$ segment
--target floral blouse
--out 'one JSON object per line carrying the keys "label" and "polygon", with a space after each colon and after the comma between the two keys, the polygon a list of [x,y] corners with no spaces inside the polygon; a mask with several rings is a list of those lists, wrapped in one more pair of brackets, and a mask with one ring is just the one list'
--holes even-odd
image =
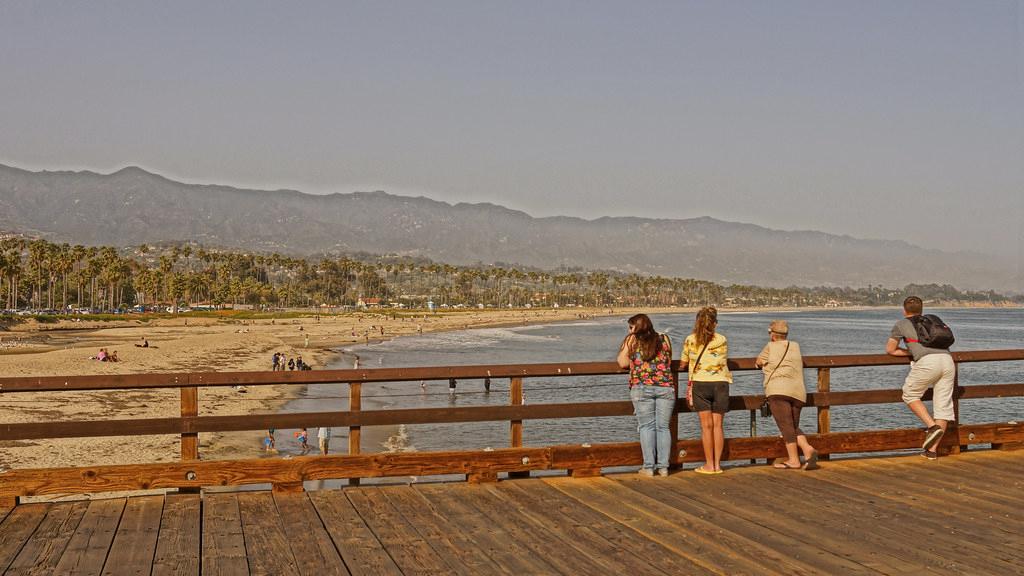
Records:
{"label": "floral blouse", "polygon": [[669,387],[674,385],[673,376],[671,370],[671,360],[672,356],[671,343],[668,336],[663,334],[661,347],[655,356],[651,361],[643,361],[642,352],[638,350],[633,354],[630,365],[630,373],[629,384],[630,388],[640,385]]}

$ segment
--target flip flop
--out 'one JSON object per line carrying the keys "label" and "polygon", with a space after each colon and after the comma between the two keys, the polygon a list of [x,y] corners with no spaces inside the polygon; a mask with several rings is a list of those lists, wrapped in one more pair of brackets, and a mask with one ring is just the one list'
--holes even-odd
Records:
{"label": "flip flop", "polygon": [[814,470],[819,468],[818,464],[817,464],[819,456],[817,450],[811,452],[811,454],[804,465],[803,470],[807,471]]}
{"label": "flip flop", "polygon": [[773,468],[783,470],[799,470],[803,468],[799,465],[795,466],[792,466],[785,462],[781,462],[779,463],[773,464]]}
{"label": "flip flop", "polygon": [[707,470],[702,464],[702,466],[695,468],[694,471],[699,474],[710,475],[722,473],[719,471]]}

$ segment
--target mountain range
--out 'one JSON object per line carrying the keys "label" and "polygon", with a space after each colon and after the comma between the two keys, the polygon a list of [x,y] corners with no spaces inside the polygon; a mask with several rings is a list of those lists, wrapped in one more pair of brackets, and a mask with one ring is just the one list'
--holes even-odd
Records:
{"label": "mountain range", "polygon": [[566,216],[535,218],[525,213],[489,203],[447,203],[423,197],[400,196],[378,191],[318,195],[289,190],[272,191],[180,183],[132,166],[107,175],[86,171],[31,171],[0,165],[0,231],[21,233],[60,242],[123,246],[186,240],[214,247],[304,255],[360,252],[420,256],[455,265],[502,262],[546,269],[576,267],[695,278],[719,282],[779,286],[860,286],[878,284],[897,287],[910,283],[952,284],[962,289],[990,289],[1021,292],[1020,271],[992,256],[925,249],[902,241],[861,239],[812,231],[783,231],[706,217],[687,219],[654,219],[630,217],[606,217],[590,220]]}

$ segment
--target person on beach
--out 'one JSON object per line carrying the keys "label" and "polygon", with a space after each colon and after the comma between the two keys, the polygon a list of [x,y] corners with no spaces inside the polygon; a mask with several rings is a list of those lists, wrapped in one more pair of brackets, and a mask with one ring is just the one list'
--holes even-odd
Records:
{"label": "person on beach", "polygon": [[272,357],[272,371],[278,371],[280,364],[280,354],[277,352],[275,352]]}
{"label": "person on beach", "polygon": [[[955,420],[953,396],[955,386],[956,366],[948,348],[928,347],[920,343],[916,323],[922,322],[923,302],[918,296],[908,296],[903,303],[904,318],[895,323],[887,342],[886,353],[892,356],[912,358],[911,367],[902,388],[904,402],[926,427],[921,456],[934,461],[938,456],[936,449],[950,422]],[[934,417],[921,399],[929,387],[933,390],[932,402]],[[901,341],[905,343],[905,347],[900,347]]]}
{"label": "person on beach", "polygon": [[[769,329],[769,340],[756,359],[755,365],[761,368],[764,374],[764,387],[766,400],[785,444],[788,459],[775,462],[773,466],[779,469],[798,470],[798,469],[811,470],[818,468],[818,453],[809,443],[800,427],[800,413],[806,402],[807,397],[803,375],[803,366],[800,345],[796,342],[788,340],[788,323],[784,320],[776,320],[771,322]],[[802,451],[805,462],[802,466],[797,449]]]}
{"label": "person on beach", "polygon": [[318,432],[318,437],[319,447],[321,455],[328,455],[329,444],[331,435],[331,427],[319,427]]}
{"label": "person on beach", "polygon": [[688,367],[687,404],[699,414],[702,444],[706,463],[694,470],[701,474],[722,474],[720,463],[724,445],[723,418],[728,409],[729,397],[729,386],[732,382],[732,376],[727,364],[728,345],[726,337],[716,332],[717,322],[717,310],[713,307],[704,307],[697,313],[693,331],[685,340],[680,360],[680,371]]}
{"label": "person on beach", "polygon": [[308,453],[310,449],[308,442],[308,431],[305,427],[300,429],[293,434],[300,445],[300,454],[304,455]]}
{"label": "person on beach", "polygon": [[141,343],[135,344],[135,347],[146,348],[150,347],[149,346],[148,340],[143,336],[141,339]]}
{"label": "person on beach", "polygon": [[656,332],[649,317],[644,314],[637,314],[628,319],[629,332],[620,346],[617,356],[617,362],[620,367],[629,369],[629,392],[637,419],[643,460],[639,473],[646,476],[668,476],[669,460],[672,447],[669,427],[677,396],[671,369],[672,350],[669,336]]}
{"label": "person on beach", "polygon": [[287,363],[288,370],[291,371],[295,369],[295,360],[294,358],[290,358]]}
{"label": "person on beach", "polygon": [[263,441],[264,450],[268,452],[272,452],[276,451],[275,444],[275,436],[274,438],[275,429],[268,429]]}

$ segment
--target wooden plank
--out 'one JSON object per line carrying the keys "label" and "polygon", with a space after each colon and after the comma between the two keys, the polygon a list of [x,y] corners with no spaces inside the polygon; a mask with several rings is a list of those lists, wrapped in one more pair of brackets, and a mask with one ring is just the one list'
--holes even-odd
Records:
{"label": "wooden plank", "polygon": [[163,496],[142,496],[128,499],[103,570],[104,576],[135,575],[149,575],[152,570],[164,500]]}
{"label": "wooden plank", "polygon": [[355,576],[383,574],[400,576],[401,572],[375,535],[368,527],[341,490],[322,490],[307,493],[308,498],[313,505],[350,573]]}
{"label": "wooden plank", "polygon": [[236,494],[210,494],[203,495],[202,510],[201,573],[205,576],[246,576],[250,573],[240,512]]}
{"label": "wooden plank", "polygon": [[349,573],[314,507],[304,493],[274,493],[273,498],[277,508],[285,534],[291,536],[289,540],[293,557],[298,561],[297,568],[299,573],[304,576],[331,575],[348,575]]}
{"label": "wooden plank", "polygon": [[441,514],[412,486],[381,486],[378,490],[445,562],[454,574],[469,576],[480,574],[510,574],[503,566],[491,560],[473,538]]}
{"label": "wooden plank", "polygon": [[[881,536],[875,530],[865,529],[860,516],[863,510],[875,517],[879,514],[870,503],[858,502],[851,507],[847,501],[837,501],[834,497],[816,495],[812,499],[807,492],[780,484],[787,480],[783,471],[759,467],[755,469],[746,468],[729,472],[729,482],[720,482],[715,490],[704,490],[684,496],[694,499],[701,498],[709,506],[752,521],[805,542],[783,548],[802,558],[814,560],[816,555],[835,554],[862,566],[855,571],[871,570],[887,574],[915,574],[929,570],[927,563],[930,558],[919,558],[920,554],[911,548],[904,554],[902,540],[897,536],[896,547],[902,549],[894,551],[889,542],[894,536],[889,527],[883,527]],[[834,573],[854,572],[852,569],[844,569]],[[813,526],[808,524],[813,514]]]}
{"label": "wooden plank", "polygon": [[45,517],[35,530],[4,574],[9,575],[49,575],[54,573],[57,564],[88,506],[88,501],[57,503],[50,505]]}
{"label": "wooden plank", "polygon": [[153,565],[152,576],[198,576],[200,567],[201,499],[198,494],[166,494]]}
{"label": "wooden plank", "polygon": [[[864,466],[852,466],[845,469],[841,478],[836,475],[822,475],[825,480],[852,488],[845,479],[850,478],[877,486],[876,492],[878,496],[913,504],[916,507],[928,510],[934,509],[946,513],[955,512],[965,521],[970,519],[976,524],[985,524],[991,521],[997,521],[1002,528],[1024,536],[1024,521],[1019,514],[1020,506],[1009,502],[987,499],[971,490],[969,486],[965,489],[952,488],[947,485],[919,479],[923,471],[921,466],[914,470],[912,476],[908,474],[886,474],[887,470],[874,471]],[[933,464],[921,459],[921,465]]]}
{"label": "wooden plank", "polygon": [[23,547],[46,516],[49,509],[50,504],[30,504],[17,506],[6,516],[0,526],[0,572],[7,569],[19,554]]}
{"label": "wooden plank", "polygon": [[1016,572],[1024,569],[1020,553],[1012,551],[1012,538],[987,532],[988,522],[979,523],[966,515],[950,516],[950,508],[940,501],[930,502],[920,500],[921,485],[912,493],[893,490],[890,486],[900,473],[896,470],[875,479],[866,479],[857,475],[857,466],[824,470],[813,475],[794,474],[784,477],[777,473],[764,481],[777,485],[773,491],[791,490],[836,511],[835,523],[845,522],[858,533],[850,537],[868,540],[871,547],[944,573],[954,569],[971,573],[999,573]]}
{"label": "wooden plank", "polygon": [[[800,527],[795,531],[781,530],[776,521],[777,515],[767,511],[762,507],[765,500],[779,501],[791,496],[792,504],[797,508],[807,505],[798,496],[748,488],[744,497],[738,500],[742,505],[732,509],[719,505],[722,499],[716,497],[724,487],[708,490],[706,479],[695,474],[677,474],[669,481],[652,481],[634,476],[616,478],[620,486],[647,496],[687,515],[709,520],[717,529],[760,544],[787,558],[786,562],[792,564],[794,572],[833,574],[868,574],[876,571],[832,552],[828,546],[817,540],[817,526],[812,537],[806,537],[807,526]],[[786,564],[779,564],[767,557],[767,562],[782,569]],[[735,482],[735,478],[730,478],[730,483]],[[627,493],[622,498],[631,498]]]}
{"label": "wooden plank", "polygon": [[5,484],[0,487],[0,495],[6,494],[23,496],[77,492],[101,492],[158,488],[191,487],[254,484],[280,484],[325,479],[392,476],[422,476],[438,474],[465,474],[477,472],[503,472],[549,468],[550,452],[545,448],[509,448],[490,451],[382,453],[358,455],[305,456],[288,459],[268,458],[222,461],[170,462],[166,463],[101,466],[82,468],[21,469],[8,472]]}
{"label": "wooden plank", "polygon": [[575,539],[574,548],[581,549],[581,553],[616,559],[629,567],[626,573],[637,574],[659,573],[701,575],[713,572],[678,555],[656,542],[645,537],[642,533],[619,523],[587,506],[581,506],[577,501],[539,479],[528,482],[503,482],[488,489],[510,494],[531,514],[546,524],[548,530],[561,531]]}
{"label": "wooden plank", "polygon": [[[237,485],[265,483],[296,486],[306,480],[392,476],[423,476],[437,474],[470,474],[493,475],[504,472],[558,469],[595,471],[603,467],[638,465],[642,457],[638,442],[588,446],[568,445],[545,448],[511,448],[488,451],[388,453],[357,455],[308,456],[289,459],[257,459],[226,461],[206,461],[66,468],[13,470],[6,473],[0,496],[28,496],[69,493],[88,493],[157,488],[198,488],[204,486]],[[906,429],[812,435],[808,437],[820,453],[861,452],[915,448],[919,446],[923,434],[920,429]],[[723,461],[783,456],[784,445],[779,437],[727,438]],[[1024,423],[962,426],[970,442],[986,443],[998,434],[1001,438],[1024,437]],[[686,440],[676,443],[676,451],[686,450],[685,462],[696,462],[702,460],[702,448],[698,440]]]}
{"label": "wooden plank", "polygon": [[452,530],[458,530],[473,540],[476,546],[506,571],[512,574],[551,574],[556,573],[555,569],[542,558],[536,557],[521,543],[501,527],[485,520],[475,508],[465,503],[457,490],[453,490],[457,485],[418,485],[414,488],[428,501],[433,509],[448,521]]}
{"label": "wooden plank", "polygon": [[[605,478],[578,480],[556,478],[543,480],[559,490],[574,498],[583,506],[587,506],[643,534],[688,560],[714,572],[758,574],[789,574],[802,567],[784,559],[783,555],[749,540],[719,529],[713,522],[681,513],[651,498],[639,494],[624,498],[620,488],[612,481]],[[743,550],[743,554],[736,554],[735,550]]]}
{"label": "wooden plank", "polygon": [[240,492],[237,496],[250,572],[255,575],[280,576],[299,576],[297,561],[292,553],[290,544],[274,502],[272,492]]}
{"label": "wooden plank", "polygon": [[118,499],[95,500],[89,502],[87,509],[63,553],[55,569],[54,573],[71,576],[97,575],[101,574],[127,500],[119,497]]}
{"label": "wooden plank", "polygon": [[497,498],[483,486],[457,486],[458,496],[470,506],[474,507],[484,519],[493,525],[499,526],[535,557],[542,558],[560,574],[608,574],[613,563],[580,554],[566,554],[572,547],[570,543],[559,538],[557,534],[543,531],[540,525],[514,507],[509,506],[505,499]]}
{"label": "wooden plank", "polygon": [[398,513],[387,499],[375,488],[367,489],[348,489],[343,492],[404,574],[440,574],[449,572],[452,568],[438,555],[407,520]]}

